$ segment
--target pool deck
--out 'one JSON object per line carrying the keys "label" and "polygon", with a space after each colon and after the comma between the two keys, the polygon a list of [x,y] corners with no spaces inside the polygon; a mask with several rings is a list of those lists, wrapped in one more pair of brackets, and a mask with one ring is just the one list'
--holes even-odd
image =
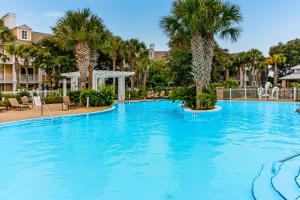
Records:
{"label": "pool deck", "polygon": [[[14,109],[7,111],[0,112],[0,123],[10,122],[22,120],[32,119],[41,117],[41,108],[39,107],[34,106],[33,109],[27,110],[23,110],[21,111]],[[60,104],[51,104],[47,106],[53,116],[62,116],[66,115],[83,114],[108,110],[112,108],[111,106],[99,107],[88,107],[90,108],[84,107],[78,107],[75,109],[66,110],[62,110],[62,105]],[[49,115],[46,109],[44,109],[44,117],[49,117]]]}

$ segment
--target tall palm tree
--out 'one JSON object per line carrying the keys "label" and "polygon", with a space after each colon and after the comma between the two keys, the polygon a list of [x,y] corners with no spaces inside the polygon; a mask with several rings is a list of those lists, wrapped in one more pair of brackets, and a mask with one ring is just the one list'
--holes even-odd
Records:
{"label": "tall palm tree", "polygon": [[[165,33],[172,37],[177,34],[189,36],[190,40],[192,53],[192,72],[194,80],[196,84],[196,91],[199,95],[209,85],[211,77],[210,76],[212,68],[213,52],[215,45],[215,36],[218,36],[223,39],[229,37],[232,41],[236,41],[240,34],[240,28],[235,25],[239,24],[242,18],[241,16],[239,6],[220,0],[177,0],[173,3],[172,10],[172,15],[170,16],[163,17],[160,24]],[[201,104],[200,100],[197,97],[197,107],[199,108]]]}
{"label": "tall palm tree", "polygon": [[34,46],[25,44],[21,44],[19,47],[19,51],[20,55],[19,53],[20,58],[24,59],[23,60],[23,65],[25,69],[26,77],[26,87],[28,90],[29,86],[29,75],[28,71],[30,64],[31,59],[34,54],[35,48]]}
{"label": "tall palm tree", "polygon": [[287,58],[282,54],[274,54],[270,55],[266,60],[266,62],[268,65],[272,65],[274,69],[274,85],[277,85],[278,83],[278,65],[284,64],[287,60]]}
{"label": "tall palm tree", "polygon": [[[112,70],[115,71],[116,69],[116,65],[117,59],[121,54],[123,52],[121,52],[124,47],[124,43],[121,37],[116,36],[112,36],[107,39],[105,44],[103,50],[106,54],[108,54],[112,61]],[[113,87],[115,90],[115,82],[116,84],[115,78],[113,78]]]}
{"label": "tall palm tree", "polygon": [[240,88],[246,87],[246,76],[248,61],[248,56],[246,52],[243,52],[239,53],[239,54],[235,56],[234,60],[234,64],[238,66],[239,76]]}
{"label": "tall palm tree", "polygon": [[80,73],[80,77],[81,89],[86,88],[86,84],[88,80],[88,70],[90,66],[91,52],[92,46],[93,47],[101,41],[99,34],[105,32],[105,28],[103,23],[101,19],[97,16],[92,14],[90,10],[85,8],[86,9],[74,11],[67,11],[64,17],[60,18],[57,23],[53,30],[56,37],[64,49],[69,50],[74,50],[76,65]]}
{"label": "tall palm tree", "polygon": [[224,62],[225,74],[225,80],[228,80],[230,77],[230,70],[232,69],[233,65],[233,59],[231,55],[229,54],[225,54]]}
{"label": "tall palm tree", "polygon": [[131,89],[134,89],[136,85],[135,86],[137,79],[137,59],[139,58],[140,54],[144,52],[146,49],[146,45],[142,42],[141,42],[137,39],[131,39],[125,42],[127,54],[131,71],[135,72],[135,75],[133,75],[130,77],[131,83]]}
{"label": "tall palm tree", "polygon": [[251,72],[252,70],[252,81],[256,83],[257,84],[252,86],[257,86],[257,85],[259,82],[258,78],[259,68],[257,67],[260,60],[262,60],[263,57],[262,52],[257,49],[252,49],[247,52],[252,69]]}
{"label": "tall palm tree", "polygon": [[144,52],[143,52],[137,61],[137,71],[141,73],[142,75],[142,79],[143,87],[144,91],[146,88],[147,80],[148,70],[151,64],[151,61],[149,57],[149,53],[150,52],[146,51]]}
{"label": "tall palm tree", "polygon": [[6,51],[11,55],[14,57],[15,68],[16,78],[16,84],[18,90],[20,86],[19,82],[20,80],[19,74],[20,76],[20,63],[19,61],[21,53],[20,45],[14,44],[8,44],[10,45],[6,46]]}

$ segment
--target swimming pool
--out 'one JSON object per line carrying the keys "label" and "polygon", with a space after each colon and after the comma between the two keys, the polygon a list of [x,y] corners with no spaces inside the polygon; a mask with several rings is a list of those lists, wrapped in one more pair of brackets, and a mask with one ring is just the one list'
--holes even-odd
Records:
{"label": "swimming pool", "polygon": [[262,165],[268,161],[273,161],[300,151],[300,116],[294,112],[299,105],[291,103],[220,102],[218,104],[223,110],[210,113],[200,113],[195,116],[182,110],[178,104],[165,101],[123,104],[117,104],[115,110],[105,113],[68,117],[56,118],[53,124],[49,119],[13,123],[0,125],[0,199],[61,200],[101,199],[110,200],[128,199],[133,200],[188,199],[203,199],[222,200],[226,199],[245,200],[252,199],[251,193],[252,181],[257,176]]}

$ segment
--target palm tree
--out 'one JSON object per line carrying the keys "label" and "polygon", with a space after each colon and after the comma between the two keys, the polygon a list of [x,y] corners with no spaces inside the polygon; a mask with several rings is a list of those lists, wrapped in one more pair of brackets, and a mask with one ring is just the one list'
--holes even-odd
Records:
{"label": "palm tree", "polygon": [[[121,54],[123,52],[121,52],[124,47],[124,43],[121,37],[116,36],[112,36],[107,39],[105,44],[103,50],[106,54],[108,54],[112,61],[112,70],[115,71],[116,69],[116,65],[117,59]],[[115,78],[113,78],[113,87],[115,90]]]}
{"label": "palm tree", "polygon": [[252,69],[252,81],[256,83],[257,84],[252,86],[257,86],[257,85],[259,82],[258,78],[259,68],[257,68],[259,61],[262,60],[263,57],[262,52],[257,49],[252,49],[247,52]]}
{"label": "palm tree", "polygon": [[282,54],[274,54],[270,55],[266,60],[266,62],[268,65],[272,65],[274,68],[274,85],[277,85],[278,83],[278,65],[284,64],[287,60],[287,58]]}
{"label": "palm tree", "polygon": [[134,89],[135,87],[136,82],[137,78],[137,66],[136,62],[142,52],[143,53],[146,49],[146,45],[142,42],[141,42],[137,39],[131,39],[125,42],[126,48],[126,53],[128,57],[129,62],[131,71],[135,72],[135,75],[133,75],[130,77],[131,83],[131,89]]}
{"label": "palm tree", "polygon": [[12,33],[12,32],[9,28],[4,25],[4,22],[1,18],[0,21],[0,44],[8,43],[14,40],[15,38]]}
{"label": "palm tree", "polygon": [[231,55],[229,54],[225,54],[224,62],[225,74],[225,80],[228,80],[230,77],[230,70],[232,69],[233,65],[233,59]]}
{"label": "palm tree", "polygon": [[22,57],[23,61],[23,65],[25,69],[26,77],[26,87],[28,90],[29,86],[29,75],[28,71],[31,59],[34,54],[35,50],[35,47],[31,45],[23,44],[22,43],[19,47],[19,55],[21,59]]}
{"label": "palm tree", "polygon": [[[57,23],[53,30],[54,33],[60,44],[64,49],[69,50],[73,50],[75,55],[76,66],[80,73],[80,79],[81,89],[86,88],[86,84],[88,80],[89,73],[88,73],[90,66],[91,52],[96,45],[100,45],[101,38],[102,37],[98,35],[106,31],[103,23],[101,19],[95,15],[93,15],[89,9],[82,9],[84,10],[71,11],[67,11],[64,17],[60,18]],[[96,55],[94,53],[93,57]]]}
{"label": "palm tree", "polygon": [[[0,44],[4,44],[7,43],[12,42],[15,38],[12,33],[12,32],[9,28],[4,25],[4,22],[1,18],[0,20]],[[9,59],[4,54],[0,53],[0,58],[5,61],[5,60]]]}
{"label": "palm tree", "polygon": [[[240,12],[239,6],[220,0],[177,0],[173,3],[172,10],[172,15],[164,17],[160,22],[162,28],[171,38],[178,34],[181,35],[185,35],[190,38],[190,41],[192,53],[192,72],[196,87],[197,96],[209,85],[211,77],[210,76],[212,68],[213,52],[215,45],[215,37],[216,35],[223,39],[229,37],[232,41],[236,41],[240,34],[240,28],[234,25],[239,24],[242,18]],[[200,101],[197,97],[197,107],[202,106]]]}
{"label": "palm tree", "polygon": [[243,52],[239,53],[236,57],[235,55],[234,64],[238,66],[239,76],[240,88],[246,87],[246,76],[248,61],[248,56],[246,52]]}
{"label": "palm tree", "polygon": [[20,64],[19,60],[21,53],[20,45],[14,44],[8,44],[10,45],[6,46],[6,51],[11,55],[14,57],[15,68],[16,78],[16,83],[17,89],[18,89],[20,85],[19,83],[20,77],[19,79],[20,71]]}
{"label": "palm tree", "polygon": [[151,65],[151,61],[149,57],[149,53],[150,52],[146,51],[142,53],[137,62],[137,71],[141,73],[142,75],[143,88],[145,91],[146,87],[147,81],[148,70],[150,65]]}

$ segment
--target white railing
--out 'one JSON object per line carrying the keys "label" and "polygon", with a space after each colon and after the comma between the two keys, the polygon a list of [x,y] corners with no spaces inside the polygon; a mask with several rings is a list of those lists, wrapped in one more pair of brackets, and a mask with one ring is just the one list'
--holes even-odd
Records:
{"label": "white railing", "polygon": [[240,88],[238,89],[223,89],[223,95],[222,99],[227,100],[268,100],[295,101],[299,101],[300,99],[300,88],[287,88],[279,89],[278,93],[274,92],[272,97],[272,89],[269,89],[267,93],[263,92],[262,95],[259,95],[258,90],[254,88]]}
{"label": "white railing", "polygon": [[[28,82],[30,83],[35,82],[39,82],[39,75],[37,74],[29,74],[28,77]],[[27,81],[27,76],[25,74],[21,74],[19,79],[21,83],[26,83]]]}
{"label": "white railing", "polygon": [[[57,95],[62,96],[62,92],[59,90],[38,90],[34,91],[29,91],[29,92],[31,95],[32,96],[36,95],[41,97],[45,97],[47,96],[56,94]],[[5,91],[1,91],[2,94],[13,95],[15,95],[19,92],[15,92],[9,91],[10,92]]]}

